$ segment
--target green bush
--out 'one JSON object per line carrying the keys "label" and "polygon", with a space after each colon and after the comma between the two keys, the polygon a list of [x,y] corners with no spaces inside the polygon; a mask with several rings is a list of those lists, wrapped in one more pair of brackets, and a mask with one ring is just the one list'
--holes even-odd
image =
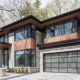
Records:
{"label": "green bush", "polygon": [[18,73],[28,73],[28,72],[27,68],[22,68],[24,67],[20,68],[9,68],[9,72]]}

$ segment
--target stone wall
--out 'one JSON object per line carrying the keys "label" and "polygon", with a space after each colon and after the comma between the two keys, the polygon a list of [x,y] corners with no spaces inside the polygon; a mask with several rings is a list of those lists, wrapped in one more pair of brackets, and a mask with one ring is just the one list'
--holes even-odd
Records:
{"label": "stone wall", "polygon": [[9,50],[9,68],[15,67],[14,66],[14,33],[10,33],[9,36],[9,43],[13,44],[12,45]]}

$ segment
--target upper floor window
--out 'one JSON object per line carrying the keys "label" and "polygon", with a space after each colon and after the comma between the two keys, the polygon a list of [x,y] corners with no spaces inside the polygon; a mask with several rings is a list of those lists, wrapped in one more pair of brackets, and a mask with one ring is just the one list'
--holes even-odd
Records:
{"label": "upper floor window", "polygon": [[6,35],[5,35],[1,37],[0,38],[0,42],[9,42],[9,37],[7,33]]}
{"label": "upper floor window", "polygon": [[54,26],[48,27],[46,29],[46,38],[49,38],[55,36],[59,36],[65,34],[69,34],[77,31],[77,20],[75,19],[70,19],[72,20],[67,20],[67,21],[54,24]]}
{"label": "upper floor window", "polygon": [[4,42],[9,42],[9,38],[8,34],[4,36]]}
{"label": "upper floor window", "polygon": [[17,31],[16,30],[15,38],[16,40],[20,40],[24,39],[24,31],[25,30],[21,29]]}
{"label": "upper floor window", "polygon": [[47,28],[46,29],[46,38],[49,38],[53,36],[54,35],[53,31],[54,33],[54,27],[49,27]]}
{"label": "upper floor window", "polygon": [[[15,41],[24,39],[29,38],[34,38],[35,40],[35,31],[36,33],[35,29],[32,28],[32,25],[28,25],[24,27],[15,31],[15,40],[17,40]],[[34,25],[34,27],[35,27],[35,26]]]}

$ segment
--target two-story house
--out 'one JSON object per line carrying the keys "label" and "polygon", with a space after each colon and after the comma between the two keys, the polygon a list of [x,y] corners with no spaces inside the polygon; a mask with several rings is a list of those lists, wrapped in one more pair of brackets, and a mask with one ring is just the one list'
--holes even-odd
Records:
{"label": "two-story house", "polygon": [[56,16],[51,18],[43,21],[41,21],[37,19],[31,15],[27,17],[10,24],[5,26],[1,28],[0,29],[0,67],[3,67],[9,69],[9,68],[20,67],[27,67],[27,68],[30,73],[33,72],[38,72],[36,71],[45,72],[57,72],[74,73],[80,73],[80,9],[77,9],[72,11]]}

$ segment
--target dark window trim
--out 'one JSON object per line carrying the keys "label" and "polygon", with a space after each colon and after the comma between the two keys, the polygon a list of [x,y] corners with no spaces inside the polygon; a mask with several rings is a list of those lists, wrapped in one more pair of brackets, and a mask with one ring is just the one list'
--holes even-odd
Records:
{"label": "dark window trim", "polygon": [[[29,61],[29,67],[35,67],[36,67],[36,54],[36,50],[34,49],[24,49],[22,50],[17,50],[13,53],[15,53],[14,57],[15,67],[21,67],[23,66],[16,66],[16,52],[19,51],[24,51],[24,61],[25,59],[25,55],[29,55],[29,59],[30,63]],[[32,55],[35,55],[35,64],[34,62],[35,65],[33,66],[32,65],[32,58],[31,60]],[[26,54],[25,51],[28,50],[31,52],[28,54]],[[35,50],[35,54],[32,54],[32,50]],[[25,62],[23,67],[26,67],[28,66],[25,66]],[[20,55],[19,53],[18,55]]]}
{"label": "dark window trim", "polygon": [[[30,38],[36,39],[36,25],[35,27],[34,25],[35,29],[32,29],[32,25],[34,24],[27,24],[29,25],[25,25],[20,28],[17,28],[14,32],[14,41],[18,41],[20,40],[16,40],[16,34],[17,32],[21,32],[23,29],[24,33],[24,39],[29,38]],[[25,35],[25,33],[27,29],[31,30],[29,32],[30,34],[29,35]],[[32,30],[34,30],[35,34],[34,32],[35,36],[35,37],[33,36],[32,35]],[[22,38],[21,40],[23,40]]]}
{"label": "dark window trim", "polygon": [[[75,18],[71,18],[63,21],[57,22],[53,24],[47,25],[45,28],[45,38],[47,38],[46,35],[46,29],[49,27],[54,27],[54,30],[53,35],[54,33],[53,38],[55,35],[54,31],[55,33],[55,25],[58,24],[62,24],[63,22],[63,27],[65,27],[65,23],[68,22],[70,22],[71,20],[72,24],[72,28],[71,33],[75,33],[73,31],[74,26],[73,28],[74,24],[75,26],[74,21],[77,21],[76,30],[77,32],[78,28],[78,21],[77,17],[73,17]],[[62,35],[64,35],[63,33]]]}

